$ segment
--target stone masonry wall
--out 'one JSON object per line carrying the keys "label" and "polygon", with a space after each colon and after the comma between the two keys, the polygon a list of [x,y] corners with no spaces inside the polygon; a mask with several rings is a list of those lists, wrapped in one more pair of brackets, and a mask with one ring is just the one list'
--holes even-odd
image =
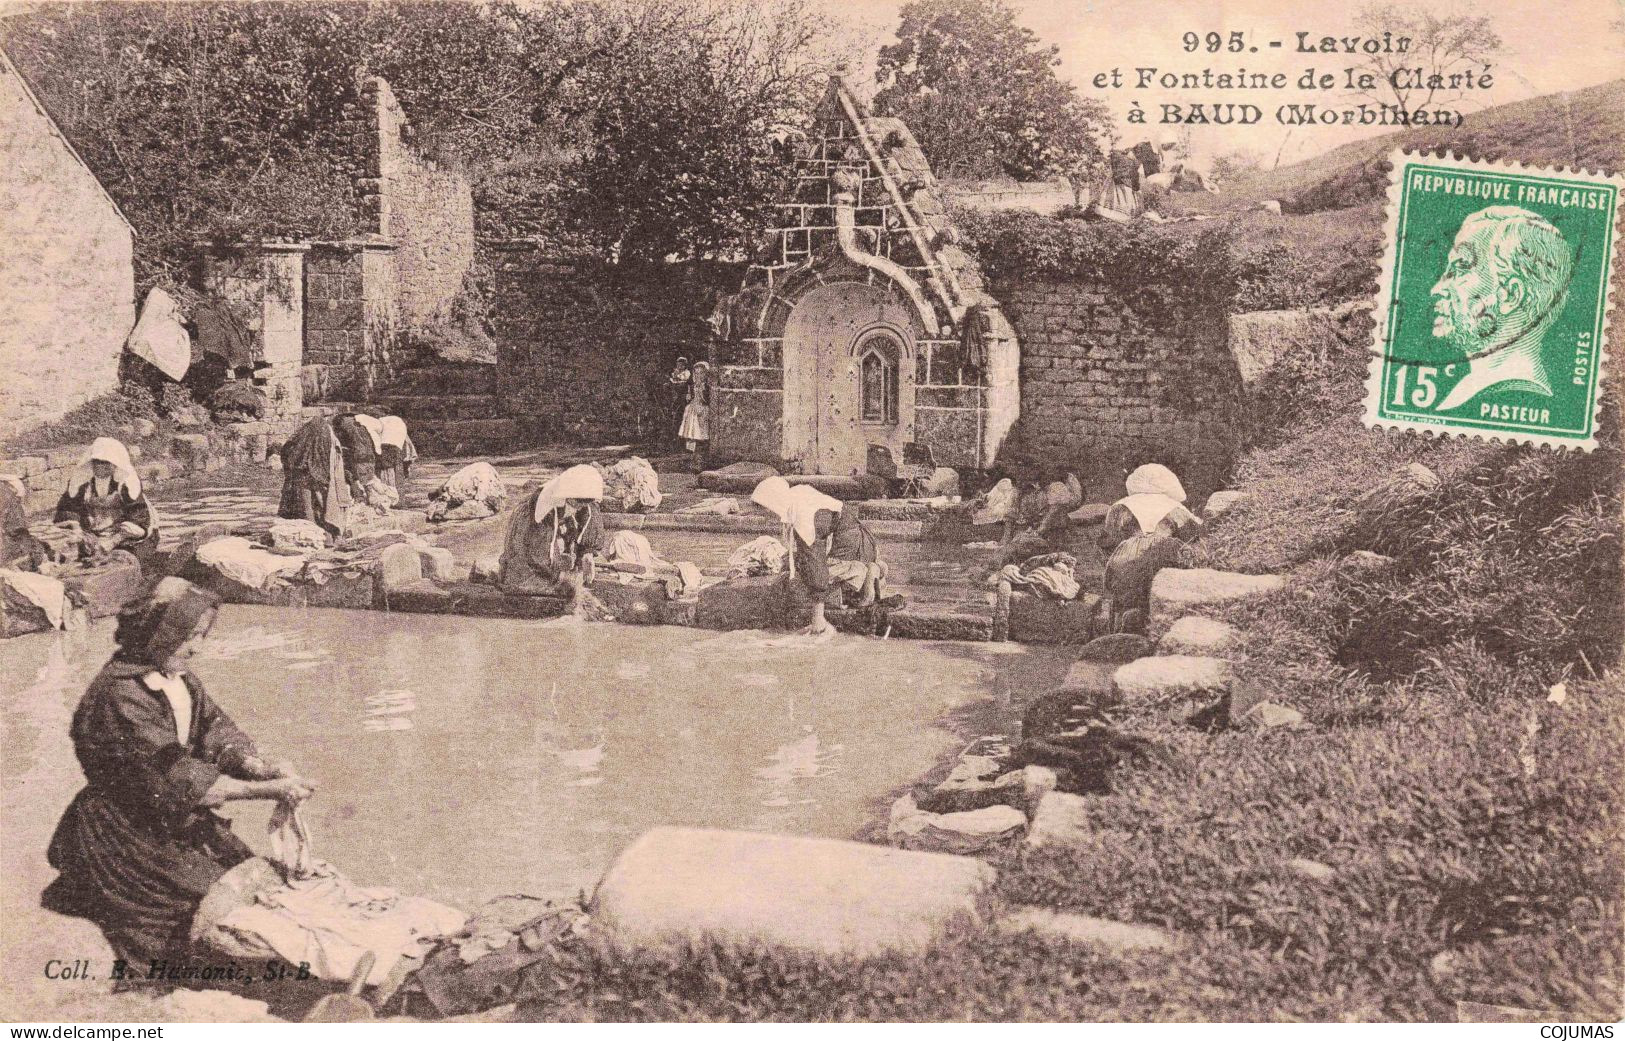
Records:
{"label": "stone masonry wall", "polygon": [[7,60],[0,55],[0,173],[0,278],[7,304],[0,326],[0,360],[6,372],[0,379],[0,441],[60,417],[83,402],[115,388],[123,342],[135,321],[132,231],[100,185],[63,138]]}
{"label": "stone masonry wall", "polygon": [[1021,338],[1022,417],[1018,424],[1019,443],[1049,460],[1097,475],[1156,461],[1174,469],[1193,496],[1219,485],[1239,445],[1240,378],[1228,345],[1226,315],[1181,305],[1174,289],[1143,291],[1138,310],[1107,287],[1063,282],[1027,282],[994,287]]}
{"label": "stone masonry wall", "polygon": [[525,420],[535,437],[622,441],[666,434],[675,442],[676,424],[661,407],[661,394],[674,358],[705,360],[713,333],[705,319],[720,288],[737,279],[737,270],[676,264],[648,270],[621,270],[565,263],[529,243],[507,243],[489,247],[495,285],[492,306],[498,350],[498,397],[508,417]]}

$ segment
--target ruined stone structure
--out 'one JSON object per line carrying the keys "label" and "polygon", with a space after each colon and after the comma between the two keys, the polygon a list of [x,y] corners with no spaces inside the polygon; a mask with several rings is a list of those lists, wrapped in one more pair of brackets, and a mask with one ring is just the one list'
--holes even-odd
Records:
{"label": "ruined stone structure", "polygon": [[7,372],[0,382],[0,440],[60,417],[84,401],[115,389],[122,345],[135,321],[132,229],[120,210],[71,145],[8,58],[0,52],[0,152],[7,159],[0,169],[0,280],[9,306],[0,327],[0,356]]}
{"label": "ruined stone structure", "polygon": [[988,465],[1020,410],[1017,343],[995,300],[985,292],[975,261],[960,247],[925,157],[908,129],[897,119],[871,117],[837,75],[819,109],[814,135],[799,144],[794,192],[781,206],[782,217],[727,310],[726,334],[714,349],[713,453],[720,460],[758,460],[806,472],[849,474],[865,470],[869,445],[883,445],[900,461],[909,443],[930,445],[939,464],[968,467]]}
{"label": "ruined stone structure", "polygon": [[361,83],[357,102],[345,109],[345,129],[352,148],[344,160],[354,188],[360,223],[357,233],[346,240],[317,243],[308,263],[306,299],[306,395],[313,400],[366,396],[391,375],[391,350],[405,338],[424,335],[446,321],[474,259],[473,203],[468,181],[460,174],[442,169],[414,146],[411,128],[388,83],[372,76]]}

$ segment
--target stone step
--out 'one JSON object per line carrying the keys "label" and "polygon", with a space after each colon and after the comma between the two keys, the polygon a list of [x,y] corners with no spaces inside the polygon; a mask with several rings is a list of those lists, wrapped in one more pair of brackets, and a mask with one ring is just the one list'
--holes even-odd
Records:
{"label": "stone step", "polygon": [[1149,596],[1150,630],[1161,631],[1186,614],[1198,614],[1236,602],[1279,592],[1285,585],[1284,579],[1274,575],[1253,575],[1202,568],[1191,569],[1165,568],[1157,573],[1152,582]]}
{"label": "stone step", "polygon": [[370,401],[353,405],[357,410],[376,415],[397,415],[405,419],[411,428],[415,422],[434,420],[488,419],[502,417],[503,413],[497,397],[490,394],[465,394],[451,393],[434,395],[400,394],[390,393],[376,396]]}
{"label": "stone step", "polygon": [[429,420],[410,425],[412,440],[422,454],[431,457],[443,457],[500,453],[532,444],[533,438],[526,424],[519,420],[508,418],[487,419]]}

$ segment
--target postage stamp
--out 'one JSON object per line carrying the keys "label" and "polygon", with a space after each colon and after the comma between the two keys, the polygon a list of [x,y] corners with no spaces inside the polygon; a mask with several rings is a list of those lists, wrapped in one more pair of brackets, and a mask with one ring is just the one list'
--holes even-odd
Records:
{"label": "postage stamp", "polygon": [[1511,442],[1589,450],[1593,447],[1616,245],[1616,215],[1623,181],[1608,176],[1398,152],[1393,155],[1385,251],[1376,308],[1375,347],[1367,388],[1365,421],[1368,426],[1440,433],[1458,433]]}

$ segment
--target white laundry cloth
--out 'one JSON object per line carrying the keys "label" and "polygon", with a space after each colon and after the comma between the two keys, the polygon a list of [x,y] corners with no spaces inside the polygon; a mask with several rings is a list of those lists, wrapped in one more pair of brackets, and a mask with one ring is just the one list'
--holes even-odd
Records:
{"label": "white laundry cloth", "polygon": [[987,494],[986,504],[973,515],[972,522],[978,525],[993,524],[1003,521],[1017,503],[1017,493],[1013,483],[1008,477],[1000,480]]}
{"label": "white laundry cloth", "polygon": [[60,629],[65,628],[71,605],[68,599],[65,585],[59,580],[40,574],[12,569],[0,569],[0,581],[22,598],[40,608],[53,628]]}
{"label": "white laundry cloth", "polygon": [[179,319],[176,301],[162,288],[154,288],[149,291],[139,319],[126,340],[126,349],[131,353],[151,363],[170,379],[178,381],[184,377],[189,368],[191,357],[190,339]]}

